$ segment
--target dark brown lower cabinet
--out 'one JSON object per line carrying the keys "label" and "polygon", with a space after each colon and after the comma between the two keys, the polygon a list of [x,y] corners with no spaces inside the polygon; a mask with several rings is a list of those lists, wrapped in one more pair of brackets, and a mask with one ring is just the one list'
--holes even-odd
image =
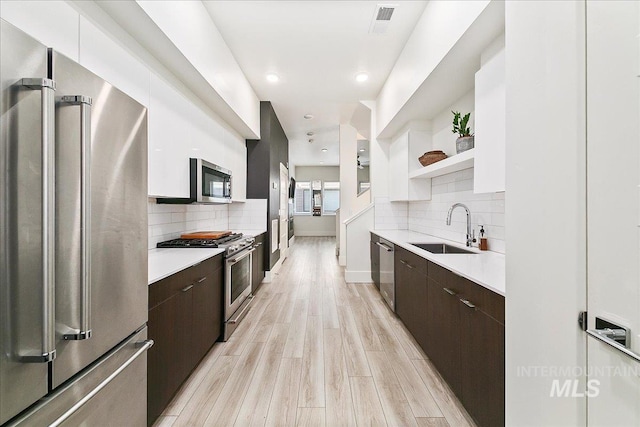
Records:
{"label": "dark brown lower cabinet", "polygon": [[395,245],[396,313],[420,345],[467,410],[480,427],[505,426],[505,396],[505,357],[504,297]]}
{"label": "dark brown lower cabinet", "polygon": [[419,344],[426,350],[427,344],[427,324],[427,261],[417,255],[396,246],[394,252],[395,296],[395,309],[396,313],[400,318]]}
{"label": "dark brown lower cabinet", "polygon": [[266,233],[260,234],[262,235],[255,236],[255,241],[254,245],[255,249],[252,260],[252,292],[254,295],[258,291],[265,276],[265,241]]}
{"label": "dark brown lower cabinet", "polygon": [[428,346],[425,350],[430,359],[478,425],[483,427],[504,426],[505,398],[505,364],[504,297],[497,294],[448,270],[428,261],[427,336]]}
{"label": "dark brown lower cabinet", "polygon": [[465,349],[460,353],[461,363],[461,375],[462,390],[459,396],[464,406],[480,426],[505,426],[504,410],[505,400],[504,371],[504,341],[505,337],[504,326],[480,310],[469,307],[463,304],[461,308],[461,320],[460,337]]}
{"label": "dark brown lower cabinet", "polygon": [[147,387],[148,391],[147,414],[148,425],[152,425],[169,403],[176,392],[221,334],[223,302],[223,282],[222,255],[218,255],[201,263],[170,276],[149,286],[149,306],[148,335],[155,343],[148,353],[148,374]]}
{"label": "dark brown lower cabinet", "polygon": [[428,278],[428,294],[427,321],[426,325],[427,331],[427,341],[432,344],[428,346],[427,354],[442,376],[447,382],[456,395],[461,396],[462,388],[460,374],[461,365],[460,354],[461,339],[460,334],[459,300],[449,292],[456,292],[430,278]]}

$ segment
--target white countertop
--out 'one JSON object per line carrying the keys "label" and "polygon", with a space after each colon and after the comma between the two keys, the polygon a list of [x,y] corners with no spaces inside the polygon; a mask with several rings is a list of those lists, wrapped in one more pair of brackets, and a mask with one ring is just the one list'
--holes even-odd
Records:
{"label": "white countertop", "polygon": [[[149,285],[178,272],[214,256],[224,252],[224,249],[199,248],[169,248],[157,249],[149,250],[148,257],[148,283]],[[234,233],[241,233],[246,236],[257,236],[267,231],[265,230],[234,230]]]}
{"label": "white countertop", "polygon": [[[371,230],[371,232],[395,244],[476,283],[501,295],[506,297],[505,274],[505,256],[496,252],[480,251],[474,248],[465,248],[463,244],[421,233],[405,230]],[[442,242],[477,252],[477,254],[434,254],[414,246],[410,243],[436,243]]]}
{"label": "white countertop", "polygon": [[165,248],[161,249],[153,249],[148,252],[148,283],[149,285],[189,267],[199,263],[214,256],[224,252],[224,249],[198,248]]}

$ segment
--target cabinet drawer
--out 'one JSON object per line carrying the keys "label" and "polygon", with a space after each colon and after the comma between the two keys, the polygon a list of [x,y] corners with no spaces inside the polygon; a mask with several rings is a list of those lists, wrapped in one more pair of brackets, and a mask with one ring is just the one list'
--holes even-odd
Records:
{"label": "cabinet drawer", "polygon": [[378,242],[380,241],[380,237],[377,235],[373,233],[370,233],[371,238],[370,241],[373,242]]}
{"label": "cabinet drawer", "polygon": [[504,307],[504,297],[491,291],[476,283],[462,277],[455,275],[455,280],[459,285],[456,287],[461,290],[458,292],[459,297],[467,300],[476,306],[477,309],[488,315],[504,325],[505,320]]}
{"label": "cabinet drawer", "polygon": [[[413,268],[417,269],[421,274],[427,275],[427,267],[428,261],[420,256],[406,250],[396,245],[394,251],[395,249],[395,259],[399,262]],[[396,269],[401,267],[396,265]]]}
{"label": "cabinet drawer", "polygon": [[212,277],[212,274],[218,269],[222,268],[222,253],[212,258],[208,259],[183,271],[186,273],[187,284],[202,281]]}
{"label": "cabinet drawer", "polygon": [[476,308],[503,324],[505,320],[504,301],[504,297],[474,282],[460,276],[440,266],[429,261],[428,264],[428,277],[439,284],[442,288],[446,288],[456,294],[460,298],[467,300],[476,306]]}
{"label": "cabinet drawer", "polygon": [[156,306],[191,284],[209,276],[218,269],[222,267],[222,254],[213,257],[186,269],[178,272],[149,286],[149,309]]}

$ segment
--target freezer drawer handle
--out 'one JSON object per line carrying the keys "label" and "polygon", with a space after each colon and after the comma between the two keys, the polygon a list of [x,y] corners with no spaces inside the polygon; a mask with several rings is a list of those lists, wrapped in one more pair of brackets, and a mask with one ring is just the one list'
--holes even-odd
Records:
{"label": "freezer drawer handle", "polygon": [[19,360],[26,363],[48,363],[56,358],[55,339],[55,201],[55,115],[54,110],[55,104],[54,93],[57,85],[54,80],[43,78],[23,78],[20,83],[22,87],[32,90],[39,90],[41,94],[41,139],[42,161],[41,165],[42,207],[41,217],[42,225],[42,327],[42,340],[39,354],[33,355],[20,355]]}
{"label": "freezer drawer handle", "polygon": [[82,256],[81,269],[80,328],[63,335],[64,340],[83,340],[91,338],[92,334],[91,325],[91,196],[91,121],[91,115],[92,97],[78,95],[60,97],[60,104],[80,106],[80,131],[81,165],[81,252]]}
{"label": "freezer drawer handle", "polygon": [[[640,355],[630,349],[631,343],[631,333],[630,329],[600,317],[595,317],[595,328],[591,329],[586,329],[586,333],[591,336],[611,346],[635,360],[640,362]],[[586,317],[586,312],[584,316]]]}
{"label": "freezer drawer handle", "polygon": [[59,426],[63,423],[112,381],[140,356],[154,345],[154,340],[146,340],[138,344],[141,344],[140,348],[125,362],[116,370],[97,386],[74,405],[59,418],[50,425],[50,427],[55,427]]}
{"label": "freezer drawer handle", "polygon": [[619,351],[630,357],[640,363],[640,354],[633,351],[621,344],[617,341],[611,338],[603,331],[596,329],[589,329],[585,332],[589,335],[613,347]]}

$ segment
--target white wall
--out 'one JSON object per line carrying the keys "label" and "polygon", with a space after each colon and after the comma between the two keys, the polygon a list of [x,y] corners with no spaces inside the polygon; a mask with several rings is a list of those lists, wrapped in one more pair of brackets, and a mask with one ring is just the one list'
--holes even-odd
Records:
{"label": "white wall", "polygon": [[[294,215],[294,232],[295,236],[336,236],[336,215],[321,215],[323,216],[301,215]],[[327,181],[340,181],[340,168],[336,166],[324,166],[320,167],[312,166],[297,166],[295,169],[295,179],[299,182],[316,180]]]}
{"label": "white wall", "polygon": [[518,369],[529,367],[558,368],[583,368],[585,364],[585,335],[577,326],[577,314],[586,308],[585,193],[585,71],[584,2],[562,1],[552,2],[514,1],[506,3],[506,136],[507,142],[506,181],[507,195],[505,209],[509,252],[506,262],[506,424],[516,426],[574,426],[587,424],[585,398],[577,397],[561,398],[549,396],[553,379],[567,379],[546,375],[518,375]]}
{"label": "white wall", "polygon": [[138,4],[215,90],[256,135],[260,135],[260,123],[259,100],[214,23],[211,19],[204,5],[199,1],[165,1],[137,1]]}
{"label": "white wall", "polygon": [[400,109],[456,42],[486,7],[490,2],[487,0],[480,1],[433,1],[429,2],[378,96],[376,118],[378,131],[385,128]]}
{"label": "white wall", "polygon": [[449,156],[456,155],[456,151],[455,142],[459,135],[452,133],[453,115],[451,111],[460,111],[463,115],[470,112],[471,114],[468,126],[473,134],[475,130],[475,104],[474,106],[475,97],[474,90],[471,90],[437,115],[431,120],[432,146],[431,150],[442,150]]}
{"label": "white wall", "polygon": [[341,252],[339,256],[339,261],[340,265],[346,265],[346,238],[344,222],[361,211],[371,203],[371,191],[368,191],[358,196],[357,191],[357,131],[353,126],[346,124],[340,124],[339,129],[340,153],[340,180],[341,186],[339,219],[341,224],[340,237],[340,244]]}
{"label": "white wall", "polygon": [[373,207],[369,207],[353,218],[346,224],[346,258],[345,279],[348,283],[368,283],[372,282],[371,273],[371,262],[369,254],[370,246],[370,232],[374,223],[374,211]]}

